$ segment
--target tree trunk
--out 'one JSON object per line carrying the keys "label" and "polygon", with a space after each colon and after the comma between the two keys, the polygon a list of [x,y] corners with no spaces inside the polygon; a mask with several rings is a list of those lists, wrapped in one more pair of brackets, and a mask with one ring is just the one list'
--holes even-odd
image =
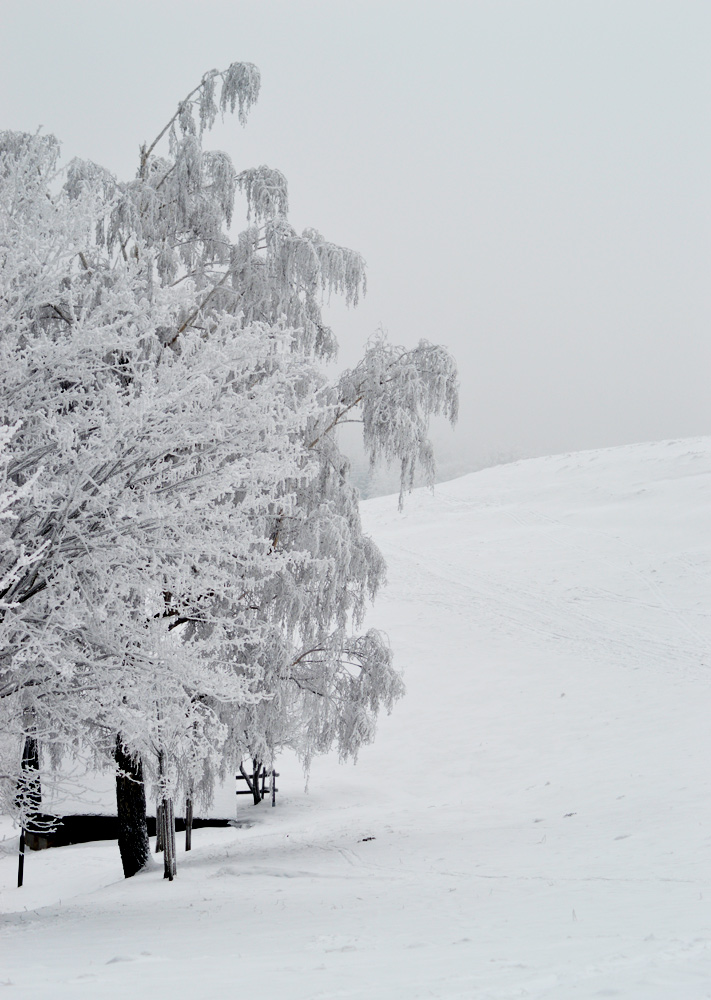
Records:
{"label": "tree trunk", "polygon": [[263,790],[260,784],[259,774],[262,764],[258,761],[253,761],[253,766],[251,775],[246,771],[243,763],[239,763],[239,770],[247,785],[249,791],[253,796],[253,802],[256,806],[263,800]]}
{"label": "tree trunk", "polygon": [[252,785],[253,799],[255,805],[260,804],[263,799],[264,795],[263,783],[260,785],[260,775],[262,764],[260,760],[253,760]]}
{"label": "tree trunk", "polygon": [[16,795],[16,803],[20,810],[21,826],[18,866],[18,887],[23,886],[26,837],[26,830],[37,832],[35,821],[41,804],[41,782],[39,768],[39,745],[35,736],[28,734],[25,739],[21,764],[21,775],[18,781]]}
{"label": "tree trunk", "polygon": [[162,801],[158,801],[156,804],[156,832],[155,853],[161,853],[164,848],[164,836],[163,813]]}
{"label": "tree trunk", "polygon": [[119,734],[116,741],[115,758],[117,766],[116,781],[116,793],[119,833],[118,842],[125,877],[129,878],[143,869],[149,860],[150,854],[146,814],[146,801],[141,759],[129,756]]}
{"label": "tree trunk", "polygon": [[185,821],[185,850],[186,852],[191,850],[193,815],[193,805],[192,796],[190,795],[186,798]]}
{"label": "tree trunk", "polygon": [[172,798],[170,801],[170,833],[171,855],[172,873],[174,877],[177,873],[177,858],[175,834],[175,825],[174,804]]}
{"label": "tree trunk", "polygon": [[17,884],[18,888],[23,886],[24,876],[25,846],[25,830],[23,826],[21,830],[19,843],[18,872]]}
{"label": "tree trunk", "polygon": [[41,787],[39,773],[39,744],[37,738],[32,735],[27,735],[25,741],[22,760],[22,770],[30,772],[29,782],[32,787],[32,791],[28,794],[36,810],[38,809],[41,802]]}
{"label": "tree trunk", "polygon": [[33,830],[33,820],[40,811],[41,799],[41,783],[39,767],[39,743],[35,736],[28,734],[25,739],[21,763],[21,775],[17,783],[16,802],[21,811],[23,826],[29,830]]}
{"label": "tree trunk", "polygon": [[161,803],[162,807],[161,812],[162,818],[164,853],[164,877],[172,881],[177,871],[175,844],[175,825],[173,799],[169,798],[164,798]]}

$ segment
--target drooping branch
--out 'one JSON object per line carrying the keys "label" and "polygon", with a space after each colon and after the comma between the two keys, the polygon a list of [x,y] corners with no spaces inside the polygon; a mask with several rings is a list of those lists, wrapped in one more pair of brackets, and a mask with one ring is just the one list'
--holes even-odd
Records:
{"label": "drooping branch", "polygon": [[[241,123],[245,123],[247,113],[256,102],[260,87],[259,70],[251,63],[233,63],[224,71],[212,70],[204,74],[199,84],[179,103],[175,113],[149,145],[144,144],[141,149],[139,176],[142,180],[146,179],[149,158],[162,139],[178,124],[184,133],[194,130],[195,124],[188,109],[193,102],[198,104],[200,116],[199,131],[212,127],[219,109],[223,113],[229,109],[232,113],[238,105],[238,116]],[[214,85],[217,78],[222,78],[222,90],[218,106],[214,97]],[[195,102],[196,95],[200,95],[200,100]]]}

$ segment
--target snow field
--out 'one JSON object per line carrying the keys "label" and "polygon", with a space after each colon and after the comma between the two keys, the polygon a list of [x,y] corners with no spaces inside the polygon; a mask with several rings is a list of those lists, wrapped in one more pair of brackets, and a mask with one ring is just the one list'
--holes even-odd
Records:
{"label": "snow field", "polygon": [[409,690],[354,768],[326,758],[315,762],[306,795],[297,762],[281,760],[278,809],[238,804],[239,817],[253,826],[195,831],[192,855],[179,854],[177,881],[164,883],[160,866],[124,882],[115,843],[84,845],[28,855],[24,889],[15,889],[16,861],[10,830],[0,860],[0,982],[9,996],[41,999],[235,995],[284,1000],[540,997],[553,1000],[619,996],[629,1000],[697,1000],[711,996],[711,882],[710,695],[711,439],[694,439],[559,456],[490,469],[412,496],[400,515],[393,497],[367,501],[363,518],[389,563],[389,582],[367,622],[387,630]]}

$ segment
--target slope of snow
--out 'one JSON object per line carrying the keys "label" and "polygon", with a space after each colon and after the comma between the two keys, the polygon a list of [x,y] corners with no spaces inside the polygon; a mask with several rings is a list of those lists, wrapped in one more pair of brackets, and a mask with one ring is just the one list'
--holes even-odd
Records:
{"label": "slope of snow", "polygon": [[411,496],[402,515],[391,497],[365,503],[363,517],[389,562],[389,583],[368,621],[388,631],[409,690],[354,769],[327,758],[315,763],[307,795],[297,765],[285,759],[280,768],[281,801],[276,810],[239,804],[240,828],[195,831],[193,853],[180,856],[177,881],[164,883],[159,868],[123,882],[115,844],[83,845],[28,856],[24,889],[14,889],[16,840],[6,839],[0,865],[0,981],[9,996],[43,998],[209,996],[227,991],[268,1000],[542,997],[559,1000],[618,996],[630,1000],[711,998],[711,617],[711,439],[695,439],[560,456],[489,469]]}

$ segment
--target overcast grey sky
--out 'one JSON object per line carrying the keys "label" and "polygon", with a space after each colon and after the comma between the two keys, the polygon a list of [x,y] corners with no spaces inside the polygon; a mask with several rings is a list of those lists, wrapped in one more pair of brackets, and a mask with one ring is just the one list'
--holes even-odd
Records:
{"label": "overcast grey sky", "polygon": [[262,94],[245,130],[229,119],[205,144],[229,150],[238,169],[263,163],[280,168],[289,179],[293,221],[363,253],[369,265],[369,294],[356,312],[333,306],[330,316],[341,341],[343,365],[354,362],[365,339],[381,324],[395,342],[410,344],[423,337],[449,345],[460,363],[462,397],[460,427],[440,442],[445,466],[455,453],[472,466],[493,453],[535,454],[711,432],[710,390],[711,148],[711,4],[706,0],[481,0],[425,2],[418,0],[263,0],[220,2],[4,0],[0,4],[0,128],[53,131],[63,142],[65,157],[88,156],[126,178],[135,172],[139,143],[154,136],[205,70],[239,60],[255,62],[262,70]]}

